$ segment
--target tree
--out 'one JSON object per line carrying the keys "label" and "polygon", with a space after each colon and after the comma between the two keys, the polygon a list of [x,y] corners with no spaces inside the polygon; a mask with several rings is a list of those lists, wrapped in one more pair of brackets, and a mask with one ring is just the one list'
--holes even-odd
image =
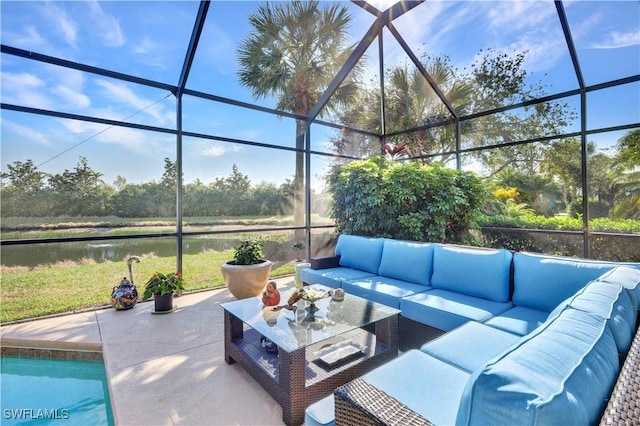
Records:
{"label": "tree", "polygon": [[[278,100],[275,108],[307,117],[354,47],[347,45],[347,31],[350,20],[346,7],[336,4],[324,4],[321,9],[318,1],[272,2],[259,6],[257,11],[248,18],[253,29],[238,48],[240,69],[238,74],[241,84],[251,89],[253,97],[257,99],[273,96]],[[296,122],[296,158],[294,182],[294,223],[299,226],[303,224],[304,210],[304,154],[306,121],[299,118]],[[333,110],[347,104],[356,91],[360,67],[356,67],[333,95],[326,107]],[[325,109],[319,114],[324,115]]]}
{"label": "tree", "polygon": [[9,164],[7,166],[9,172],[0,174],[3,179],[9,179],[9,186],[13,189],[20,192],[36,192],[42,189],[44,185],[44,179],[45,173],[38,171],[32,160],[28,159],[25,163],[18,161],[14,161],[13,165]]}
{"label": "tree", "polygon": [[176,161],[171,161],[169,157],[164,157],[164,171],[160,182],[161,186],[172,194],[176,195],[177,176],[178,178],[177,169],[177,165]]}
{"label": "tree", "polygon": [[[544,156],[541,165],[541,170],[558,181],[562,190],[564,203],[567,205],[576,200],[582,192],[582,172],[581,149],[581,143],[579,139],[575,138],[570,138],[551,143],[547,149],[542,152]],[[589,156],[593,155],[595,151],[595,145],[588,142],[587,149]]]}
{"label": "tree", "polygon": [[[406,65],[390,67],[385,76],[385,113],[386,133],[413,129],[442,121],[452,117],[444,103],[437,95],[421,72],[416,68],[411,69]],[[423,66],[428,74],[454,108],[462,115],[468,114],[473,95],[473,86],[459,76],[451,65],[448,57],[432,58],[425,56]],[[447,152],[455,149],[455,126],[448,125],[395,136],[394,145],[405,145],[405,154],[411,157],[416,157],[437,152]],[[358,105],[359,110],[364,111],[361,115],[362,124],[365,129],[382,133],[380,118],[381,97],[377,86],[369,98],[374,101]],[[440,161],[446,162],[447,158],[441,158]],[[430,159],[424,161],[430,163]]]}
{"label": "tree", "polygon": [[619,189],[614,198],[614,207],[611,212],[612,218],[625,218],[640,219],[640,129],[636,129],[630,131],[619,140],[616,146],[617,152],[616,159],[619,165],[616,168],[619,186]]}
{"label": "tree", "polygon": [[[575,111],[566,103],[550,101],[518,109],[496,113],[471,120],[471,127],[464,135],[464,146],[482,147],[560,134],[577,116]],[[481,50],[469,76],[475,89],[473,104],[471,108],[473,112],[487,111],[541,97],[545,95],[544,86],[540,83],[526,84],[527,73],[523,66],[527,52],[520,52],[510,55],[505,53],[501,54],[490,48],[486,53]],[[509,146],[503,148],[478,151],[476,158],[481,161],[487,170],[487,175],[493,175],[508,166],[519,168],[527,173],[538,173],[539,162],[545,156],[546,144],[529,143]]]}
{"label": "tree", "polygon": [[56,209],[70,215],[93,215],[97,216],[111,213],[111,205],[110,199],[113,194],[113,189],[104,183],[101,179],[102,173],[93,170],[88,164],[88,159],[82,156],[72,171],[67,169],[61,174],[56,174],[49,177],[49,184],[54,194],[58,195],[58,203],[60,204]]}

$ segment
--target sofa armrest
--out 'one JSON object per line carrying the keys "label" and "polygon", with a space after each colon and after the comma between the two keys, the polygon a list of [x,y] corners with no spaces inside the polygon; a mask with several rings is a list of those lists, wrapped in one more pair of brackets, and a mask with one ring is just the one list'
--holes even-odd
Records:
{"label": "sofa armrest", "polygon": [[606,408],[600,422],[600,426],[637,424],[640,419],[640,377],[640,328],[636,334],[618,377]]}
{"label": "sofa armrest", "polygon": [[334,391],[335,409],[335,426],[346,425],[396,425],[400,426],[409,425],[432,425],[429,421],[413,411],[399,401],[365,381],[361,379],[355,379],[339,387]]}
{"label": "sofa armrest", "polygon": [[338,267],[339,265],[340,255],[334,255],[336,256],[313,257],[310,262],[312,269],[324,269]]}

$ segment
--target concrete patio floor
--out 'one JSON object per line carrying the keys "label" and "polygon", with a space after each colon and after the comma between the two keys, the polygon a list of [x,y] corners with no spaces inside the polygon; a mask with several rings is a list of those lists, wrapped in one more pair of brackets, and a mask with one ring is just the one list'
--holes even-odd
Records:
{"label": "concrete patio floor", "polygon": [[[115,422],[119,425],[282,425],[282,409],[269,394],[237,364],[229,365],[224,362],[223,323],[223,309],[218,305],[234,299],[226,288],[182,295],[174,300],[178,308],[175,313],[164,315],[152,315],[153,302],[138,303],[132,310],[118,311],[111,308],[1,326],[1,345],[5,346],[102,351],[111,394],[111,401]],[[293,276],[276,280],[279,288],[284,289],[293,286]]]}

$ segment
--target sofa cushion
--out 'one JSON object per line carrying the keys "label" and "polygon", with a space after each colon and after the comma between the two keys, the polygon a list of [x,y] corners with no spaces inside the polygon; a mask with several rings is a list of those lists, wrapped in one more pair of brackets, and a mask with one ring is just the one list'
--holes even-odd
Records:
{"label": "sofa cushion", "polygon": [[547,320],[549,316],[548,312],[533,309],[519,306],[515,306],[510,309],[488,320],[484,324],[512,333],[522,336],[527,335]]}
{"label": "sofa cushion", "polygon": [[498,302],[508,302],[510,295],[510,268],[512,256],[511,252],[503,249],[486,249],[439,245],[434,245],[433,266],[433,272],[431,283],[432,287],[484,298]]}
{"label": "sofa cushion", "polygon": [[615,382],[619,369],[617,350],[610,329],[601,318],[589,313],[567,307],[559,316],[545,324],[529,335],[522,338],[519,343],[475,372],[470,379],[464,393],[456,424],[567,424],[584,425],[597,423]]}
{"label": "sofa cushion", "polygon": [[634,307],[628,292],[622,285],[607,282],[593,281],[575,295],[567,304],[573,308],[598,315],[606,321],[610,328],[617,346],[618,350],[622,355],[628,352],[635,330],[637,311]]}
{"label": "sofa cushion", "polygon": [[544,311],[550,312],[560,303],[574,294],[589,282],[597,278],[614,267],[611,263],[579,259],[574,259],[552,256],[520,252],[514,254],[513,260],[514,268],[514,286],[513,303],[517,306],[523,306]]}
{"label": "sofa cushion", "polygon": [[378,271],[378,275],[386,276],[427,286],[429,286],[432,273],[433,247],[431,244],[385,239],[383,246],[382,255]]}
{"label": "sofa cushion", "polygon": [[304,426],[333,426],[335,423],[335,407],[334,396],[332,394],[312,404],[306,408]]}
{"label": "sofa cushion", "polygon": [[444,331],[449,331],[471,320],[483,322],[494,316],[503,312],[512,307],[511,302],[499,302],[440,289],[435,289],[403,298],[400,303],[401,316]]}
{"label": "sofa cushion", "polygon": [[616,283],[622,285],[628,291],[634,306],[638,309],[640,298],[640,269],[627,266],[619,266],[598,277],[597,281]]}
{"label": "sofa cushion", "polygon": [[470,374],[449,364],[428,355],[418,350],[411,350],[364,375],[362,379],[396,399],[434,424],[449,425],[454,424],[461,396]]}
{"label": "sofa cushion", "polygon": [[348,280],[343,282],[342,286],[346,293],[362,297],[375,302],[380,303],[399,309],[401,299],[408,296],[431,289],[431,287],[388,277],[380,276],[372,276],[353,280]]}
{"label": "sofa cushion", "polygon": [[339,236],[335,251],[335,254],[341,256],[339,263],[344,266],[362,270],[373,274],[377,274],[380,262],[384,240],[381,238],[371,238],[352,235],[343,235]]}
{"label": "sofa cushion", "polygon": [[374,274],[364,271],[347,267],[339,267],[335,268],[323,269],[316,270],[309,268],[305,268],[300,271],[301,280],[305,283],[312,284],[321,284],[329,287],[336,288],[342,287],[342,283],[347,280],[357,279],[374,276]]}
{"label": "sofa cushion", "polygon": [[484,324],[473,321],[469,321],[463,325],[423,345],[420,350],[436,358],[469,372],[470,374],[494,357],[500,354],[518,341],[522,337]]}

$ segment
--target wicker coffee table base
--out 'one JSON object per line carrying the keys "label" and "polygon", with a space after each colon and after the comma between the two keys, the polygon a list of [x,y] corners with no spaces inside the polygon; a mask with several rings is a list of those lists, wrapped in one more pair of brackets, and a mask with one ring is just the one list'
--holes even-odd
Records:
{"label": "wicker coffee table base", "polygon": [[[304,411],[307,406],[330,394],[339,386],[350,381],[396,357],[398,353],[398,319],[397,315],[379,321],[374,324],[374,334],[360,328],[314,345],[291,352],[280,350],[278,355],[267,354],[259,345],[260,333],[244,325],[242,321],[225,310],[225,361],[229,364],[237,362],[281,405],[283,412],[283,421],[288,425],[298,425],[304,422]],[[312,354],[325,346],[349,339],[368,347],[362,355],[331,367],[326,365]]]}

